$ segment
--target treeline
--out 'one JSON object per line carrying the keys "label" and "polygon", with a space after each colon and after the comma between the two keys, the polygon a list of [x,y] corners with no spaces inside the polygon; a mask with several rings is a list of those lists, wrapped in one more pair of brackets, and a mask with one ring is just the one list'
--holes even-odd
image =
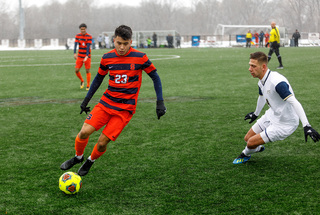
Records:
{"label": "treeline", "polygon": [[[174,0],[143,0],[139,7],[121,6],[110,6],[98,7],[94,5],[94,1],[82,0],[72,0],[62,3],[52,0],[49,4],[39,7],[34,6],[24,7],[25,24],[24,35],[26,39],[51,38],[68,38],[73,37],[78,31],[78,24],[85,22],[88,26],[88,32],[97,37],[102,31],[112,31],[121,24],[127,24],[137,31],[150,30],[176,30],[182,35],[213,35],[218,24],[248,25],[261,25],[270,24],[271,21],[276,21],[277,25],[288,27],[289,34],[297,29],[301,32],[319,32],[320,22],[320,0],[219,0],[193,0],[192,7],[184,7],[179,5],[180,1]],[[15,39],[19,37],[19,14],[18,7],[15,12],[8,10],[7,1],[0,1],[0,39]]]}

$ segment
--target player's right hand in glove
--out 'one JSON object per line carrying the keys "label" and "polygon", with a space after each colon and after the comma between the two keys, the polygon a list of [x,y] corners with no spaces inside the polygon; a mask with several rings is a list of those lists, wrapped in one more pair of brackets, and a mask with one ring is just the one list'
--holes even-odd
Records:
{"label": "player's right hand in glove", "polygon": [[80,106],[81,110],[80,113],[81,115],[84,111],[87,115],[90,111],[90,107],[87,107],[88,104],[90,100],[89,98],[85,97],[85,98],[81,104]]}
{"label": "player's right hand in glove", "polygon": [[244,120],[251,119],[251,121],[249,121],[249,125],[250,124],[257,119],[257,116],[253,113],[255,112],[250,112],[252,113],[248,113],[245,117]]}
{"label": "player's right hand in glove", "polygon": [[156,111],[158,119],[159,120],[161,116],[163,116],[166,112],[167,109],[166,108],[164,104],[164,101],[160,100],[158,101],[157,102]]}
{"label": "player's right hand in glove", "polygon": [[320,134],[309,125],[305,126],[304,129],[305,140],[307,143],[307,136],[310,136],[313,141],[316,142],[320,140]]}

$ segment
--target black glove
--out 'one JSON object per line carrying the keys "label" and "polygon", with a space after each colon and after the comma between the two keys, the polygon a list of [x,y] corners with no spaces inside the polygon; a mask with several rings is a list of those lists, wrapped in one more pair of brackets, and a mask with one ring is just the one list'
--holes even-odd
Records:
{"label": "black glove", "polygon": [[157,100],[156,112],[158,117],[158,121],[162,115],[163,116],[166,112],[167,109],[166,108],[164,105],[164,101],[160,100],[158,102]]}
{"label": "black glove", "polygon": [[269,43],[268,41],[265,45],[266,49],[268,47]]}
{"label": "black glove", "polygon": [[250,124],[257,119],[257,116],[253,113],[255,112],[250,112],[252,113],[248,113],[245,117],[244,120],[250,119],[252,120],[248,123]]}
{"label": "black glove", "polygon": [[305,142],[306,141],[307,143],[307,136],[309,135],[314,142],[316,142],[320,140],[320,136],[318,132],[311,127],[311,126],[308,125],[304,127]]}
{"label": "black glove", "polygon": [[80,106],[81,110],[80,114],[82,114],[84,111],[87,115],[89,111],[90,113],[90,107],[87,107],[88,104],[90,100],[89,98],[85,97],[81,105]]}

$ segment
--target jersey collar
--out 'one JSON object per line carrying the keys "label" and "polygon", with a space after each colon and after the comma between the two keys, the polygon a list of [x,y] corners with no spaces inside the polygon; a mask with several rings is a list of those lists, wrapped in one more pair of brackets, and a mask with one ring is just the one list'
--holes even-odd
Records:
{"label": "jersey collar", "polygon": [[264,76],[260,81],[262,84],[264,86],[266,82],[267,81],[269,76],[271,72],[270,69],[268,69]]}

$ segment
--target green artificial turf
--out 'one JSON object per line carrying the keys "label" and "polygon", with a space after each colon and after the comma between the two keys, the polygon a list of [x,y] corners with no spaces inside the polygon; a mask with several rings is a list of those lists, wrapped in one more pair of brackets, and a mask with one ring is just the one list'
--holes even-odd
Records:
{"label": "green artificial turf", "polygon": [[[162,81],[163,91],[167,113],[158,121],[155,110],[156,99],[152,80],[144,73],[136,114],[116,141],[109,143],[107,152],[95,162],[88,175],[83,177],[83,186],[79,193],[71,196],[65,195],[58,189],[58,178],[65,172],[59,169],[62,162],[74,156],[74,140],[86,117],[84,114],[80,115],[80,105],[86,94],[85,89],[79,90],[79,81],[74,73],[74,61],[72,51],[0,51],[0,161],[0,214],[177,214],[318,214],[320,210],[320,143],[313,143],[310,138],[305,144],[302,124],[292,135],[283,141],[265,144],[266,150],[262,153],[254,154],[248,163],[237,165],[231,163],[245,147],[244,136],[251,125],[244,121],[244,115],[255,110],[258,93],[257,79],[253,79],[248,70],[249,54],[255,51],[269,52],[266,48],[192,48],[188,49],[143,49],[157,68]],[[319,93],[319,84],[320,74],[319,65],[320,48],[280,48],[285,69],[278,71],[287,77],[292,86],[296,96],[303,106],[312,126],[320,132]],[[96,75],[101,57],[106,50],[92,50],[92,79]],[[93,107],[99,100],[107,86],[108,76],[88,106]],[[100,134],[99,130],[91,136],[84,155],[88,157]],[[279,65],[274,54],[269,67],[272,71]],[[76,165],[70,170],[76,172],[80,165]],[[81,74],[85,77],[84,67]]]}

